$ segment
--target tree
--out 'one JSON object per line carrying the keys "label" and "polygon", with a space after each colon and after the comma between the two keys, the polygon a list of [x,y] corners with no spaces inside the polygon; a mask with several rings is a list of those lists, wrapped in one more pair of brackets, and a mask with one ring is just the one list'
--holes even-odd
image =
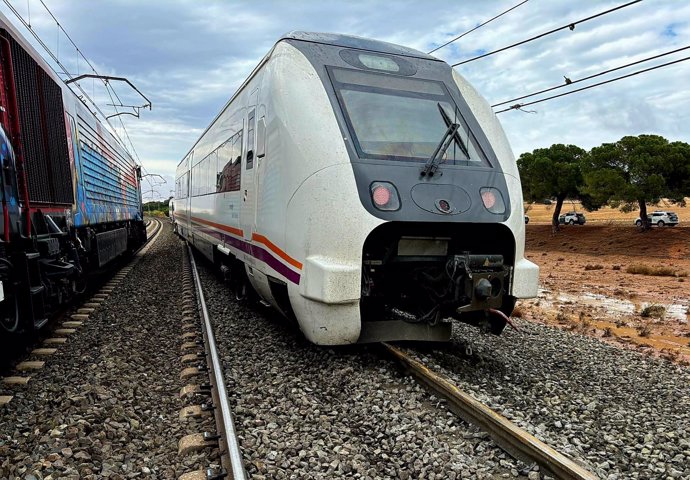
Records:
{"label": "tree", "polygon": [[603,144],[592,149],[583,162],[585,184],[582,190],[587,196],[591,207],[597,208],[605,204],[631,211],[638,204],[643,229],[650,228],[645,221],[647,217],[646,203],[658,203],[663,197],[674,203],[683,201],[690,185],[690,146],[682,142],[669,143],[665,138],[657,135],[641,135],[639,136],[627,136],[614,143]]}
{"label": "tree", "polygon": [[556,205],[553,212],[552,224],[556,231],[559,227],[558,220],[563,202],[567,198],[580,198],[580,187],[583,183],[580,161],[586,153],[586,151],[574,145],[555,144],[547,148],[537,149],[530,153],[522,153],[517,162],[520,173],[524,197],[529,201],[536,201],[556,197]]}

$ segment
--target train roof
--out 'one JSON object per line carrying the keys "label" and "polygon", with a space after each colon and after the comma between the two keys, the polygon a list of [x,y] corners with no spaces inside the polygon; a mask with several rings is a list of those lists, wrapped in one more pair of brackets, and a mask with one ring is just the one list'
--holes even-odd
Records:
{"label": "train roof", "polygon": [[291,39],[314,43],[318,43],[356,49],[373,51],[383,53],[439,61],[437,58],[417,50],[388,42],[350,35],[316,32],[292,31],[282,36],[280,40]]}
{"label": "train roof", "polygon": [[417,50],[388,42],[350,35],[318,32],[292,31],[285,34],[279,38],[269,52],[265,55],[206,128],[192,146],[179,161],[177,165],[179,167],[194,149],[204,135],[230,104],[271,56],[277,44],[285,40],[294,40],[370,51],[389,54],[442,62],[442,60]]}

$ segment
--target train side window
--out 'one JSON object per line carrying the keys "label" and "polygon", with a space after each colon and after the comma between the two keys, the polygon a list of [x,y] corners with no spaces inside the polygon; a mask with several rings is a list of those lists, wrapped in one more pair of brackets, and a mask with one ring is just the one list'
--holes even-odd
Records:
{"label": "train side window", "polygon": [[215,193],[216,189],[216,177],[218,166],[218,149],[209,155],[206,173],[206,188],[205,193],[208,194]]}
{"label": "train side window", "polygon": [[200,163],[192,167],[191,176],[191,196],[194,197],[199,195],[199,191],[200,167]]}
{"label": "train side window", "polygon": [[255,111],[253,108],[249,113],[248,117],[247,136],[247,142],[246,165],[246,169],[252,169],[253,167],[254,152],[255,130]]}
{"label": "train side window", "polygon": [[230,191],[239,191],[241,183],[241,169],[242,147],[242,142],[243,134],[241,130],[233,137],[232,162],[232,166],[230,172]]}
{"label": "train side window", "polygon": [[224,143],[218,150],[218,158],[216,180],[216,192],[239,191],[241,180],[241,152],[242,132],[240,131]]}

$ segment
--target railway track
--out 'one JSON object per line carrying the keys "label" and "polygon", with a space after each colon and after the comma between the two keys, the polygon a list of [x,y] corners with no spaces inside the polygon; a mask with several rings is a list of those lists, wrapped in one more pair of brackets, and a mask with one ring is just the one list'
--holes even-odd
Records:
{"label": "railway track", "polygon": [[[398,363],[422,385],[438,397],[446,399],[451,411],[467,422],[473,424],[488,434],[505,452],[529,465],[538,465],[541,471],[556,478],[570,480],[591,480],[599,478],[565,455],[557,451],[461,390],[445,377],[433,371],[402,349],[389,344],[382,344],[387,355]],[[228,478],[247,479],[235,426],[228,399],[210,317],[193,254],[190,248],[189,253],[191,274],[185,282],[188,301],[191,307],[192,298],[196,298],[202,333],[204,354],[199,350],[196,358],[204,357],[207,364],[195,368],[208,372],[209,384],[216,421],[217,431],[189,437],[181,440],[180,446],[191,441],[218,441],[221,458],[222,469],[193,472],[180,478],[186,480],[220,478],[227,474]],[[189,390],[203,387],[189,386]],[[204,447],[201,443],[194,448]]]}
{"label": "railway track", "polygon": [[464,420],[477,426],[489,434],[498,445],[510,454],[528,464],[538,464],[540,469],[560,479],[571,480],[593,480],[598,478],[566,456],[552,448],[459,388],[447,378],[435,372],[411,356],[404,350],[384,342],[383,348],[390,355],[423,385],[438,396],[447,400],[451,409]]}
{"label": "railway track", "polygon": [[[67,342],[68,337],[76,332],[77,330],[125,278],[131,269],[156,241],[162,229],[162,222],[157,219],[150,219],[146,221],[147,236],[148,240],[133,255],[132,259],[118,269],[105,273],[109,278],[98,289],[94,289],[88,299],[77,306],[73,306],[57,314],[52,322],[52,326],[23,348],[30,347],[32,342],[34,348],[27,354],[20,354],[14,366],[8,370],[8,374],[0,378],[0,406],[9,404],[13,397],[12,390],[27,384],[31,378],[31,373],[44,367],[49,357],[56,353],[59,346]],[[71,310],[75,313],[68,314]]]}

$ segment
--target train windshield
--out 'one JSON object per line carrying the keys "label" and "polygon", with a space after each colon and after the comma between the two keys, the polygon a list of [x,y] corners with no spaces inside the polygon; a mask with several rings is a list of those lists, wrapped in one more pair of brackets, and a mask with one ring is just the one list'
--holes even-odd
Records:
{"label": "train windshield", "polygon": [[451,123],[457,123],[459,127],[441,162],[442,164],[491,167],[487,159],[442,82],[337,68],[330,68],[329,72],[358,154],[362,158],[389,160],[426,162],[435,150]]}

